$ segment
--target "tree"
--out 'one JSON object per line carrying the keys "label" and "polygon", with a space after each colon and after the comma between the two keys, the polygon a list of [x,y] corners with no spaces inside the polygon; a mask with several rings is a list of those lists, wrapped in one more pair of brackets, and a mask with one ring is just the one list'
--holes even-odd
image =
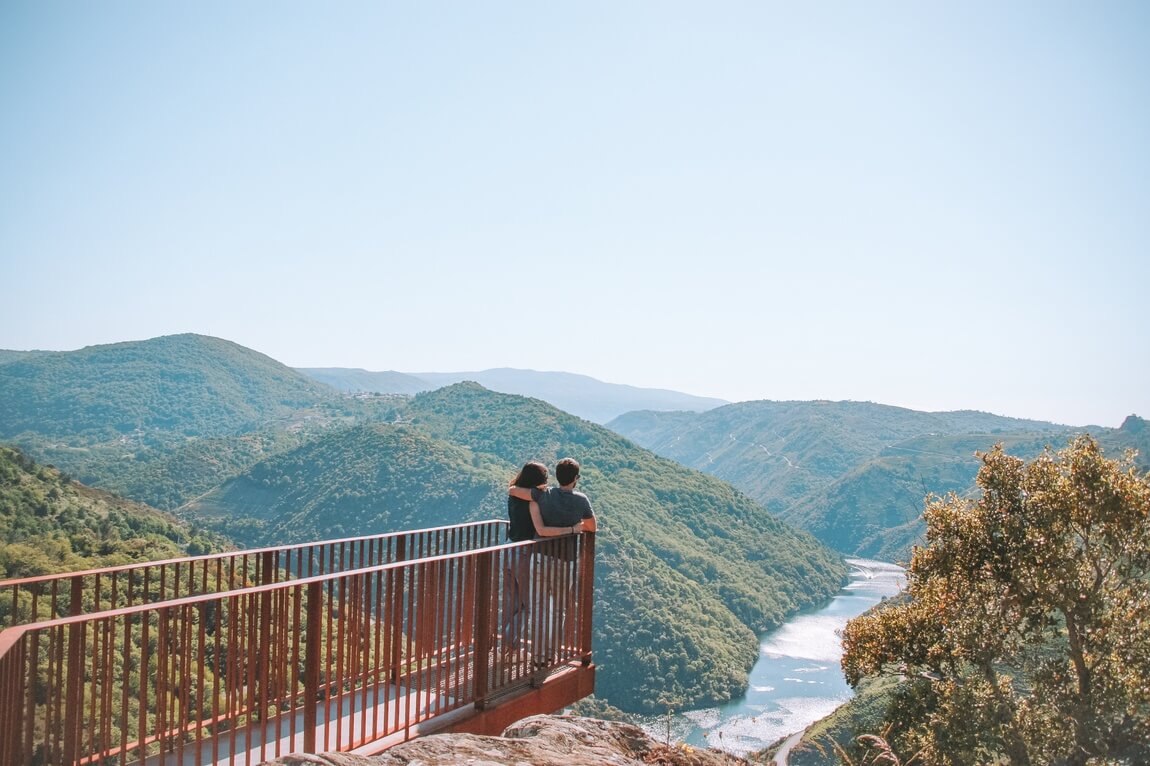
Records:
{"label": "tree", "polygon": [[975,500],[957,497],[933,498],[926,509],[927,544],[913,552],[904,599],[850,621],[843,634],[843,670],[853,687],[865,676],[892,671],[904,678],[887,714],[897,751],[920,754],[924,763],[1068,764],[1146,762],[1150,757],[1150,503],[1150,476],[1136,472],[1131,452],[1121,460],[1105,459],[1094,439],[1082,435],[1061,452],[1046,451],[1029,464],[1003,453],[1000,445],[979,456],[983,464],[976,479],[982,495]]}

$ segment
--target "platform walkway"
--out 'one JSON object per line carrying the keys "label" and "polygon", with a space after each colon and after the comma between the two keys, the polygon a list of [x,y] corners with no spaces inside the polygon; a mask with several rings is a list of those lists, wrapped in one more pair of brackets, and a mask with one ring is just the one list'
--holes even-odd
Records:
{"label": "platform walkway", "polygon": [[[460,549],[414,559],[358,556],[344,559],[369,565],[341,571],[327,552],[324,566],[271,573],[267,549],[260,554],[265,585],[246,585],[245,578],[222,578],[228,589],[59,617],[13,626],[0,632],[0,763],[141,766],[253,765],[292,752],[370,752],[434,729],[495,733],[524,714],[552,712],[594,691],[594,671],[590,648],[594,553],[593,533],[526,543],[492,544],[491,537],[459,535]],[[532,654],[504,642],[500,631],[513,616],[504,613],[504,578],[530,560],[529,603],[521,623]],[[96,602],[70,579],[68,607]],[[15,604],[31,610],[26,581]],[[98,582],[99,576],[87,572],[81,582]]]}

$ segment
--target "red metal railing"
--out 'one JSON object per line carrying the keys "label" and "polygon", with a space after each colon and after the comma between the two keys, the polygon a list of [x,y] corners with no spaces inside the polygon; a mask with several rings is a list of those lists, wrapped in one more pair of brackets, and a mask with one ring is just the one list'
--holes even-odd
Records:
{"label": "red metal railing", "polygon": [[166,560],[28,578],[0,581],[0,627],[187,597],[377,565],[407,559],[422,558],[498,545],[503,539],[506,521],[486,521],[459,525],[352,538]]}
{"label": "red metal railing", "polygon": [[[346,751],[374,742],[407,739],[414,725],[468,706],[481,710],[500,694],[536,682],[556,668],[574,662],[590,664],[594,534],[446,553],[308,576],[222,592],[200,594],[18,626],[0,632],[0,764],[146,764],[255,764],[292,752]],[[505,594],[518,582],[523,612]],[[522,642],[512,644],[513,624],[522,630]]]}

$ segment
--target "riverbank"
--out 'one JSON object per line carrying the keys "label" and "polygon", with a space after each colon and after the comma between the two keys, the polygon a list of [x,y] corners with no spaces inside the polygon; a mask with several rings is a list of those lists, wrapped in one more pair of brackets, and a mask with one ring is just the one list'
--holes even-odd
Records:
{"label": "riverbank", "polygon": [[850,581],[828,604],[795,616],[785,624],[761,637],[759,658],[748,676],[748,691],[744,697],[721,706],[643,717],[639,724],[653,736],[679,741],[693,746],[717,748],[741,756],[764,749],[828,715],[851,698],[853,693],[843,677],[839,663],[841,656],[839,633],[848,621],[884,599],[897,594],[906,580],[903,568],[886,562],[848,558],[851,569]]}

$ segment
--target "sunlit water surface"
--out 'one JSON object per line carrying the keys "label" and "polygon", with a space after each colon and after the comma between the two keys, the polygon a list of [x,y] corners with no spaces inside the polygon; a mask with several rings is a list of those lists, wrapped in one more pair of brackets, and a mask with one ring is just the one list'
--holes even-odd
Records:
{"label": "sunlit water surface", "polygon": [[850,699],[853,694],[840,669],[841,647],[839,633],[849,621],[883,599],[897,594],[905,584],[905,570],[893,564],[865,559],[846,559],[851,568],[851,581],[825,607],[796,617],[760,639],[760,656],[750,672],[747,696],[722,706],[644,717],[639,723],[657,739],[725,750],[740,755],[765,748],[781,738],[807,727]]}

